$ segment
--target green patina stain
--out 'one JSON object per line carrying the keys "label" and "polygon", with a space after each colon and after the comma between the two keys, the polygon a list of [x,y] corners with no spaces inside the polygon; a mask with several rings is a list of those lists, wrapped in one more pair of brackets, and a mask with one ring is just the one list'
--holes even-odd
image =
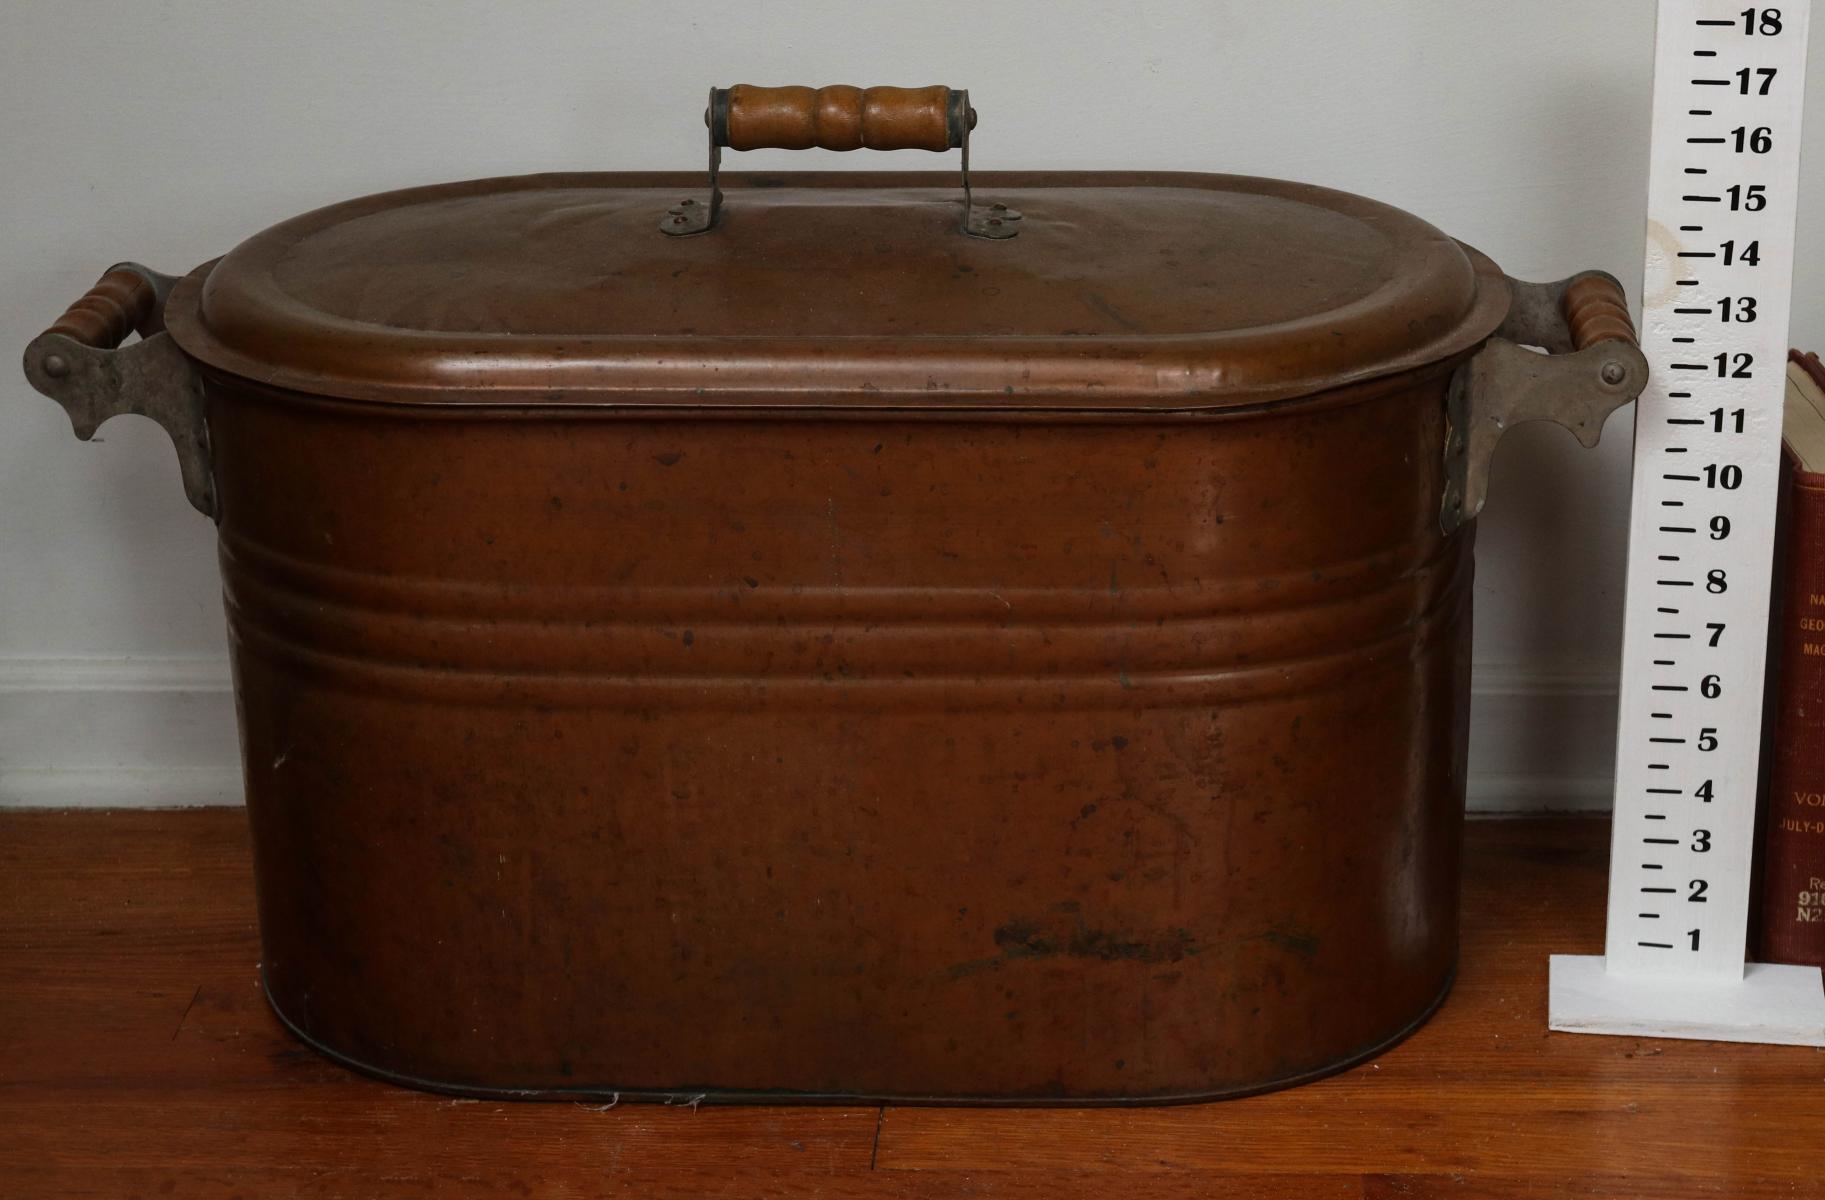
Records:
{"label": "green patina stain", "polygon": [[1308,933],[1272,930],[1257,936],[1261,940],[1265,941],[1272,945],[1307,958],[1315,957],[1319,946],[1319,940],[1315,935]]}

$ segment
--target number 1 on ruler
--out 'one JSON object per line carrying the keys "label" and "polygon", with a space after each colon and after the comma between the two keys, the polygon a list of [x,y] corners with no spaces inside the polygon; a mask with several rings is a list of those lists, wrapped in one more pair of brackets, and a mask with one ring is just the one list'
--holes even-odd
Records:
{"label": "number 1 on ruler", "polygon": [[1808,2],[1749,7],[1698,0],[1663,0],[1659,12],[1642,344],[1655,374],[1638,405],[1606,957],[1610,974],[1740,979],[1743,974],[1761,729],[1763,681],[1790,301]]}

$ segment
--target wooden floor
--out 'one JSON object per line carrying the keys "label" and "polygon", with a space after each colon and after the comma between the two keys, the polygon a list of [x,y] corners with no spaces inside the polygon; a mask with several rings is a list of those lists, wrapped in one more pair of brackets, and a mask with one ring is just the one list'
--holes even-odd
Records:
{"label": "wooden floor", "polygon": [[1590,819],[1477,823],[1471,827],[1462,975],[1443,1011],[1406,1043],[1349,1073],[1292,1091],[1210,1105],[1144,1110],[1015,1110],[596,1107],[461,1101],[396,1089],[346,1072],[291,1042],[268,1013],[255,984],[258,953],[243,813],[219,809],[153,813],[0,813],[0,1197],[476,1197],[1017,1196],[1109,1195],[1283,1198],[1825,1196],[1825,1054],[1815,1050],[1579,1037],[1545,1031],[1545,966],[1548,953],[1599,951],[1607,827]]}

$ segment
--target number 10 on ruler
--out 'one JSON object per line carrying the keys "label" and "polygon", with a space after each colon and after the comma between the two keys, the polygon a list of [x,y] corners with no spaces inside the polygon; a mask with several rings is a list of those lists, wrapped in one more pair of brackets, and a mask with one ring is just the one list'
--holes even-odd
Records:
{"label": "number 10 on ruler", "polygon": [[1552,1007],[1554,1028],[1763,1039],[1743,1030],[1718,1032],[1732,1003],[1746,1010],[1777,976],[1788,991],[1764,1012],[1730,1018],[1742,1026],[1780,1024],[1799,1002],[1812,1021],[1825,1007],[1816,970],[1756,967],[1744,978],[1774,526],[1778,484],[1809,0],[1753,7],[1711,0],[1660,0],[1641,343],[1653,372],[1637,411],[1606,953],[1603,959],[1554,958]]}

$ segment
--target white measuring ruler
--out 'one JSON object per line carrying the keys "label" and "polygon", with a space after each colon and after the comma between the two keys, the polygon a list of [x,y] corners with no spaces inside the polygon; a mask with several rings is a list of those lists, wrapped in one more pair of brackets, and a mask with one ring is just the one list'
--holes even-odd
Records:
{"label": "white measuring ruler", "polygon": [[1606,954],[1552,958],[1551,1025],[1553,1029],[1825,1045],[1825,996],[1818,969],[1745,964],[1789,318],[1810,0],[1751,6],[1736,0],[1659,0],[1641,345],[1653,373],[1637,409]]}

